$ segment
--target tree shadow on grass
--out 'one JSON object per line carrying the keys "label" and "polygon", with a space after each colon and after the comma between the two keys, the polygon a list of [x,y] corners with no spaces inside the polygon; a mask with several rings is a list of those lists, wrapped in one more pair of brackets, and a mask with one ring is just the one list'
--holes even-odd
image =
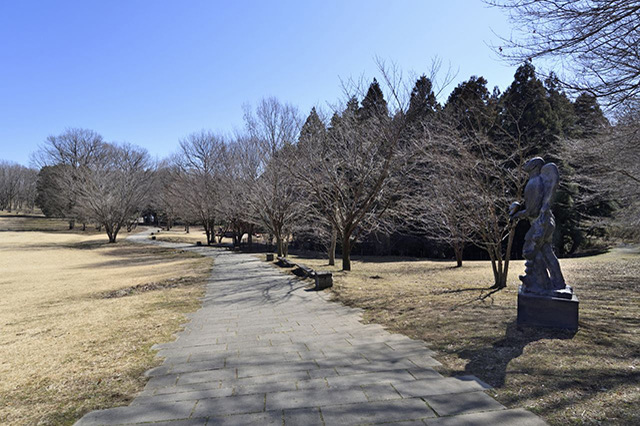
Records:
{"label": "tree shadow on grass", "polygon": [[[481,291],[480,297],[479,295],[477,299],[475,298],[471,300],[483,299],[488,297],[492,294],[500,290],[501,289],[493,289],[489,287],[474,287],[472,288],[450,289],[443,290],[439,293],[445,294],[454,293],[459,293],[471,291]],[[483,291],[489,291],[489,293],[485,295]]]}
{"label": "tree shadow on grass", "polygon": [[486,381],[494,387],[500,387],[504,385],[508,365],[514,359],[522,355],[525,347],[533,342],[544,339],[572,339],[577,332],[573,330],[551,329],[527,327],[518,327],[515,319],[508,324],[503,338],[494,342],[489,346],[477,349],[464,350],[458,353],[459,357],[468,360],[464,371],[464,375],[475,375]]}
{"label": "tree shadow on grass", "polygon": [[493,295],[498,292],[502,290],[501,288],[485,287],[479,287],[475,288],[469,288],[448,290],[444,290],[439,293],[444,294],[460,293],[470,291],[480,291],[479,295],[471,298],[463,302],[453,305],[449,310],[453,311],[471,304],[475,302],[483,302],[487,299],[491,299],[492,304],[493,302]]}

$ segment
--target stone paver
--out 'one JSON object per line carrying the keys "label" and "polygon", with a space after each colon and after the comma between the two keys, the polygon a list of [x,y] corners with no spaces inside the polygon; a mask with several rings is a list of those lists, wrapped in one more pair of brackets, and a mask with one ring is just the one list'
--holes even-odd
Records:
{"label": "stone paver", "polygon": [[[432,368],[439,364],[425,343],[387,332],[379,325],[361,324],[361,310],[327,302],[327,292],[308,291],[309,281],[300,281],[283,274],[274,267],[251,256],[208,247],[198,247],[154,242],[159,244],[197,252],[214,258],[214,268],[201,309],[190,316],[190,320],[174,341],[157,345],[158,355],[165,358],[163,365],[147,372],[150,379],[144,390],[129,406],[91,412],[75,424],[80,425],[101,425],[151,423],[157,425],[348,425],[388,423],[414,425],[545,424],[540,418],[525,410],[509,410],[483,392],[488,386],[473,377],[445,378]],[[146,234],[138,234],[131,239],[148,243]]]}

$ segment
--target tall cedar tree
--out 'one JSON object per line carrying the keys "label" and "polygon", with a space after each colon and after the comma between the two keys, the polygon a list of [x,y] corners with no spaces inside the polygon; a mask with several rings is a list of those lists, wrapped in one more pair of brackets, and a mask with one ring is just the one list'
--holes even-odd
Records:
{"label": "tall cedar tree", "polygon": [[[312,235],[317,239],[323,240],[322,246],[327,248],[329,265],[335,265],[335,256],[337,241],[337,229],[331,219],[335,206],[325,204],[313,193],[314,187],[311,188],[307,187],[304,195],[308,197],[308,210],[299,226],[303,229],[298,231],[298,235]],[[323,153],[323,146],[327,141],[327,129],[318,114],[314,106],[301,129],[297,146],[301,158],[307,155],[317,156],[316,160],[322,159]],[[321,161],[311,161],[303,165],[304,173],[322,173]],[[335,125],[338,119],[336,114],[331,120]]]}
{"label": "tall cedar tree", "polygon": [[[501,97],[500,102],[498,124],[494,129],[494,137],[498,142],[513,146],[521,147],[518,151],[526,158],[541,156],[547,161],[554,161],[561,170],[561,182],[556,195],[554,213],[556,217],[556,231],[554,235],[554,246],[557,253],[563,255],[574,249],[581,240],[579,225],[579,216],[573,207],[577,189],[572,179],[573,171],[561,155],[563,150],[562,125],[550,99],[549,93],[543,83],[536,77],[535,68],[529,61],[517,68],[514,81]],[[559,101],[559,92],[554,98],[555,105],[559,108],[566,103]],[[515,240],[522,240],[525,229],[520,228]],[[504,158],[505,163],[515,163],[524,159]],[[504,152],[511,152],[507,148]]]}
{"label": "tall cedar tree", "polygon": [[575,99],[573,106],[576,118],[576,131],[575,133],[578,138],[588,138],[596,136],[607,128],[609,124],[602,111],[595,96],[586,93],[582,93]]}
{"label": "tall cedar tree", "polygon": [[433,116],[438,109],[438,105],[435,94],[434,94],[431,80],[424,75],[417,79],[410,96],[409,105],[407,112],[407,122],[411,125],[417,123],[421,123],[425,120]]}
{"label": "tall cedar tree", "polygon": [[358,111],[358,118],[363,121],[369,118],[376,117],[378,118],[388,116],[388,107],[382,91],[377,80],[374,78],[364,98],[361,103],[361,107]]}
{"label": "tall cedar tree", "polygon": [[492,126],[495,119],[495,109],[493,99],[486,86],[488,81],[481,76],[479,77],[473,76],[468,80],[458,85],[451,93],[446,103],[444,111],[447,118],[455,123],[457,130],[467,137],[474,137],[478,134],[486,134]]}
{"label": "tall cedar tree", "polygon": [[599,106],[597,99],[592,95],[585,93],[578,95],[572,106],[575,114],[575,126],[573,134],[576,146],[573,148],[579,151],[577,158],[572,158],[572,166],[575,171],[575,182],[578,193],[576,199],[575,210],[580,216],[580,237],[569,250],[570,253],[575,251],[583,240],[591,236],[601,237],[605,235],[605,228],[602,218],[609,218],[614,214],[616,207],[614,200],[613,189],[602,185],[600,179],[607,174],[608,169],[599,157],[588,148],[594,141],[605,136],[609,123]]}
{"label": "tall cedar tree", "polygon": [[547,91],[547,96],[552,109],[556,114],[560,128],[560,135],[565,138],[570,138],[575,135],[576,127],[576,116],[572,102],[561,88],[560,83],[557,77],[554,73],[551,73],[545,81],[545,87]]}

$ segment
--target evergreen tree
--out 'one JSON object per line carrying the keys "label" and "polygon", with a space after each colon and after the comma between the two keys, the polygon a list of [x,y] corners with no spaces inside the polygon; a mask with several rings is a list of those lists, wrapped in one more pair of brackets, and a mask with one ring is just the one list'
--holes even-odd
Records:
{"label": "evergreen tree", "polygon": [[570,138],[575,135],[576,127],[576,116],[573,105],[565,93],[561,90],[559,81],[557,77],[554,73],[551,73],[545,81],[545,85],[549,102],[552,109],[555,113],[560,127],[560,135],[566,138]]}
{"label": "evergreen tree", "polygon": [[[389,115],[387,103],[379,84],[375,78],[374,78],[364,98],[361,103],[361,107],[358,111],[358,115],[361,120],[366,120],[373,117],[381,118],[386,117]],[[347,107],[349,110],[349,103]]]}
{"label": "evergreen tree", "polygon": [[310,113],[302,127],[300,131],[298,143],[303,145],[319,135],[322,135],[326,130],[325,126],[317,113],[317,112],[314,106],[310,112]]}
{"label": "evergreen tree", "polygon": [[542,156],[548,161],[557,161],[560,148],[558,141],[561,134],[561,127],[558,119],[549,101],[546,90],[542,82],[536,77],[535,68],[529,61],[517,68],[513,82],[503,94],[500,100],[499,113],[499,125],[493,132],[496,139],[511,143],[516,143],[525,148],[522,153],[524,157]]}
{"label": "evergreen tree", "polygon": [[[568,133],[572,132],[571,110],[552,79],[548,83],[551,91],[536,77],[535,68],[529,61],[516,70],[514,81],[501,97],[498,125],[493,131],[498,142],[512,147],[504,152],[514,152],[518,146],[519,157],[504,158],[508,162],[524,161],[535,156],[540,156],[557,164],[561,173],[561,180],[554,204],[554,214],[556,218],[556,231],[554,235],[555,252],[559,255],[564,255],[576,249],[582,240],[582,233],[580,227],[580,215],[574,208],[574,200],[578,193],[578,189],[574,179],[574,171],[562,155],[565,143],[563,125]],[[515,246],[518,247],[526,229],[519,227]]]}
{"label": "evergreen tree", "polygon": [[576,99],[573,105],[576,116],[576,136],[580,138],[589,137],[593,137],[606,128],[609,124],[602,111],[595,97],[587,93],[581,93]]}
{"label": "evergreen tree", "polygon": [[432,89],[432,81],[423,74],[421,77],[417,79],[410,96],[409,106],[406,114],[406,118],[409,125],[420,123],[427,119],[431,118],[439,108],[435,95]]}
{"label": "evergreen tree", "polygon": [[486,86],[487,82],[483,77],[472,76],[469,80],[458,85],[451,93],[444,108],[445,113],[455,124],[458,130],[469,136],[476,134],[485,134],[491,127],[494,121],[495,107],[494,109],[491,100],[491,96]]}
{"label": "evergreen tree", "polygon": [[[593,236],[604,236],[605,230],[602,219],[612,216],[616,208],[612,193],[612,188],[605,188],[601,185],[599,177],[607,174],[606,166],[602,164],[602,159],[588,148],[600,138],[605,137],[604,132],[609,124],[602,111],[595,97],[587,93],[583,93],[577,97],[573,105],[576,116],[576,126],[574,134],[575,138],[571,162],[575,172],[574,180],[577,191],[575,210],[580,216],[580,238],[578,243],[582,243],[585,237]],[[574,252],[578,245],[569,249]]]}
{"label": "evergreen tree", "polygon": [[60,194],[63,192],[57,182],[57,169],[65,166],[57,165],[55,166],[45,166],[39,171],[36,186],[36,197],[35,202],[37,207],[41,209],[43,214],[47,217],[64,217],[67,206]]}

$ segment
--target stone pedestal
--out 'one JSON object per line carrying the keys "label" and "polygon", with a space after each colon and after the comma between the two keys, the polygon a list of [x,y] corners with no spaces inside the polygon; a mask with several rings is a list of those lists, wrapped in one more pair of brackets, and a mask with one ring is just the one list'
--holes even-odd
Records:
{"label": "stone pedestal", "polygon": [[267,253],[266,256],[266,261],[273,261],[274,259],[274,254],[272,253]]}
{"label": "stone pedestal", "polygon": [[527,326],[557,328],[576,330],[578,329],[578,320],[579,302],[576,294],[571,294],[570,298],[566,298],[539,295],[523,292],[523,286],[520,286],[518,294],[518,305],[517,322],[518,326]]}

